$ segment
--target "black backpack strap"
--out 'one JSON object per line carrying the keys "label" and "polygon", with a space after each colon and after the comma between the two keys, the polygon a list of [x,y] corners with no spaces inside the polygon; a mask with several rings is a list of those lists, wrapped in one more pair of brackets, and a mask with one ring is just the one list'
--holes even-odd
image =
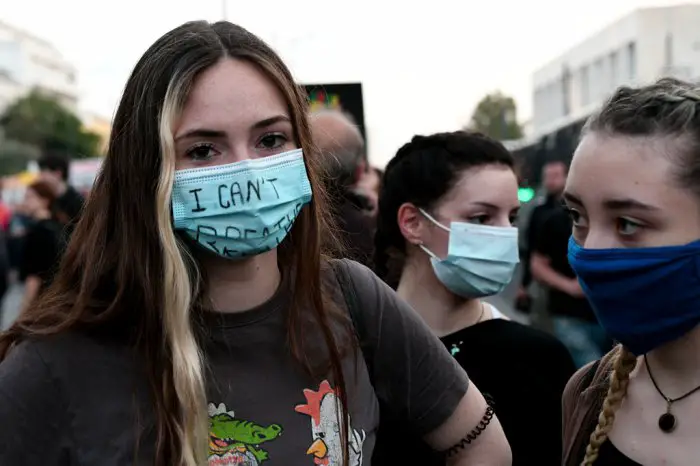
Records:
{"label": "black backpack strap", "polygon": [[365,331],[366,328],[362,312],[359,307],[360,303],[357,297],[357,293],[353,278],[345,259],[329,261],[334,272],[349,313],[352,321],[355,333],[359,342],[368,371],[370,379],[373,385],[373,358],[371,345],[368,345],[367,338]]}

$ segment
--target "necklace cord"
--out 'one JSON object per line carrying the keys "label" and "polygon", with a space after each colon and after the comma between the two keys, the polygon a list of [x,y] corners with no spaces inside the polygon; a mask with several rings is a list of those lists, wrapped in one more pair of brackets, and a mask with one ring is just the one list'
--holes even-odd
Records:
{"label": "necklace cord", "polygon": [[647,359],[646,353],[644,356],[645,365],[650,378],[655,388],[660,395],[667,403],[671,404],[686,398],[700,390],[700,385],[691,390],[685,394],[676,398],[671,398],[667,396],[662,392],[657,383],[654,377]]}

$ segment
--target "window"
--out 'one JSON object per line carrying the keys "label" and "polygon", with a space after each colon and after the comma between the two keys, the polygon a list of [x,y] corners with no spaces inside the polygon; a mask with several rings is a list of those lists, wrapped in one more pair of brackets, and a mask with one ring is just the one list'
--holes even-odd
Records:
{"label": "window", "polygon": [[673,38],[671,33],[668,33],[665,38],[665,63],[666,67],[671,68],[673,65]]}
{"label": "window", "polygon": [[628,79],[633,80],[636,78],[636,69],[637,65],[636,54],[636,46],[635,42],[630,42],[627,47],[627,53],[628,75]]}
{"label": "window", "polygon": [[609,58],[610,80],[611,87],[616,87],[619,83],[619,71],[618,69],[619,65],[619,61],[618,50],[611,52]]}
{"label": "window", "polygon": [[588,65],[584,65],[580,70],[580,82],[581,98],[581,102],[582,106],[587,106],[590,102],[590,92],[589,73],[589,69]]}

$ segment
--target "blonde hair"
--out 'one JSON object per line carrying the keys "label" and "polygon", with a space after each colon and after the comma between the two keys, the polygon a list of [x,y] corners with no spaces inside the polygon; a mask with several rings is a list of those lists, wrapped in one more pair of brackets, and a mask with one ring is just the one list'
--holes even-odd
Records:
{"label": "blonde hair", "polygon": [[[196,287],[200,280],[199,270],[187,247],[178,240],[172,227],[171,212],[171,197],[174,180],[176,158],[173,125],[181,112],[188,93],[188,88],[181,76],[176,75],[168,86],[160,119],[160,138],[162,154],[161,172],[157,192],[156,204],[158,228],[161,234],[161,242],[163,249],[163,315],[164,333],[172,358],[172,374],[176,397],[182,410],[181,425],[177,426],[182,445],[180,463],[189,466],[196,466],[206,463],[206,448],[208,435],[206,394],[202,356],[194,334],[191,315],[193,296],[197,294],[197,289],[191,289],[191,283]],[[190,278],[190,273],[195,273],[194,277]],[[190,262],[190,267],[186,263],[187,258]]]}
{"label": "blonde hair", "polygon": [[589,441],[581,466],[592,466],[598,457],[600,447],[607,439],[613,425],[615,418],[615,414],[626,394],[629,382],[629,377],[631,373],[635,368],[637,364],[637,357],[624,347],[620,345],[616,349],[617,353],[614,357],[613,366],[613,370],[610,376],[610,385],[598,418],[598,422],[595,429],[591,435]]}

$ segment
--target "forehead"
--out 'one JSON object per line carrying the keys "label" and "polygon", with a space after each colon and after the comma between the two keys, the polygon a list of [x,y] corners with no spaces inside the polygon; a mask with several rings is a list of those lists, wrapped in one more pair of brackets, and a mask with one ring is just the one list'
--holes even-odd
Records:
{"label": "forehead", "polygon": [[654,137],[641,137],[609,136],[590,133],[583,138],[574,155],[569,173],[566,190],[587,202],[593,203],[606,199],[632,198],[641,202],[657,206],[677,194],[679,189],[672,180],[673,163],[671,161],[671,151],[679,150],[679,142],[664,138]]}
{"label": "forehead", "polygon": [[224,126],[248,125],[278,114],[288,115],[288,106],[283,94],[276,84],[255,65],[249,62],[236,59],[226,58],[201,73],[195,80],[180,117],[178,127],[203,127],[217,129]]}
{"label": "forehead", "polygon": [[481,202],[496,205],[518,205],[517,196],[518,183],[515,174],[509,166],[493,164],[465,170],[460,174],[459,179],[455,185],[445,198],[444,203],[460,204]]}

